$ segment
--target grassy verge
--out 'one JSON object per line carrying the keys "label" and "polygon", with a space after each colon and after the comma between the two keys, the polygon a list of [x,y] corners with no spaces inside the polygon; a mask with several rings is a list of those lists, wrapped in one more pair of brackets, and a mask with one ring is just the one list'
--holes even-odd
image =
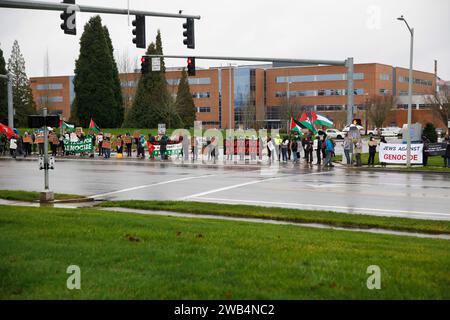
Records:
{"label": "grassy verge", "polygon": [[[301,228],[293,226],[281,226],[225,221],[199,220],[102,212],[89,209],[64,209],[12,207],[0,206],[0,250],[2,254],[0,261],[0,299],[450,299],[449,285],[450,241]],[[69,276],[66,272],[69,265],[78,265],[81,271],[81,290],[68,290],[65,285]],[[368,278],[367,267],[376,264],[381,268],[381,290],[368,290],[366,284]]]}
{"label": "grassy verge", "polygon": [[218,204],[198,202],[168,201],[145,201],[133,200],[131,201],[110,201],[99,204],[102,207],[120,207],[149,210],[159,210],[188,213],[218,215],[236,217],[246,217],[308,223],[321,223],[333,226],[343,227],[364,228],[382,228],[394,230],[405,231],[422,232],[435,234],[442,233],[450,234],[450,222],[388,217],[384,217],[338,213],[334,212],[300,210],[294,209],[241,205]]}
{"label": "grassy verge", "polygon": [[[21,191],[13,190],[0,190],[0,198],[3,199],[9,200],[26,201],[35,201],[40,199],[40,192]],[[56,193],[54,194],[55,200],[62,200],[81,199],[86,198],[83,196],[70,194],[66,194]]]}
{"label": "grassy verge", "polygon": [[[450,172],[450,168],[444,168],[444,159],[440,156],[435,156],[430,158],[429,156],[427,166],[418,166],[414,165],[410,168],[402,167],[395,167],[395,169],[405,170],[410,171],[446,171]],[[362,153],[361,156],[361,160],[363,167],[367,167],[369,155],[368,153]],[[336,162],[341,162],[343,157],[342,155],[336,155],[332,160]],[[375,161],[376,166],[380,165],[378,154],[376,152]],[[390,169],[389,165],[387,165],[386,169]],[[381,168],[376,168],[379,169]]]}

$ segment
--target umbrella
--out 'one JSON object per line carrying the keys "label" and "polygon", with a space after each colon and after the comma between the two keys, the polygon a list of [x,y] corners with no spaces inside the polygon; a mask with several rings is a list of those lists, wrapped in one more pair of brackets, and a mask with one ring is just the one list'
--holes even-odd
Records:
{"label": "umbrella", "polygon": [[14,128],[13,127],[13,131],[18,135],[20,134],[20,131],[18,129]]}
{"label": "umbrella", "polygon": [[13,129],[12,129],[9,127],[5,125],[0,123],[0,132],[2,132],[6,133],[8,139],[12,138],[11,137],[16,135],[16,134]]}

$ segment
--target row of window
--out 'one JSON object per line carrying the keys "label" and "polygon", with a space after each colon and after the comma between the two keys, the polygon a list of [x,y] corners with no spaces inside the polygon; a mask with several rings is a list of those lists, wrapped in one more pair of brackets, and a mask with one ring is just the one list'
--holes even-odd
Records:
{"label": "row of window", "polygon": [[[291,76],[280,76],[276,77],[276,83],[288,83],[305,82],[309,82],[332,81],[342,81],[347,80],[347,74],[327,74],[323,75],[313,75]],[[354,73],[353,78],[355,80],[364,80],[364,73]]]}
{"label": "row of window", "polygon": [[198,107],[197,110],[198,113],[209,113],[211,112],[211,108],[209,107]]}
{"label": "row of window", "polygon": [[210,92],[193,92],[192,95],[193,98],[198,98],[196,99],[205,98],[210,98]]}
{"label": "row of window", "polygon": [[[211,78],[188,78],[188,81],[189,85],[206,85],[211,84]],[[180,79],[168,79],[166,80],[169,85],[179,85],[180,81]]]}
{"label": "row of window", "polygon": [[[421,79],[413,78],[413,83],[419,85],[428,86],[432,86],[432,80],[425,80]],[[400,76],[399,78],[399,82],[409,83],[409,77],[404,76]]]}
{"label": "row of window", "polygon": [[50,84],[38,84],[36,87],[36,89],[40,91],[43,90],[59,90],[63,89],[63,84],[59,83],[54,83]]}
{"label": "row of window", "polygon": [[47,103],[50,102],[63,102],[63,97],[61,96],[50,96],[52,97],[44,96],[40,96],[39,99],[41,104]]}
{"label": "row of window", "polygon": [[207,125],[214,126],[218,126],[221,124],[217,121],[202,121],[202,125],[207,126]]}
{"label": "row of window", "polygon": [[137,87],[138,83],[138,81],[131,80],[133,81],[121,81],[121,86],[122,88],[126,88],[129,87],[127,88]]}
{"label": "row of window", "polygon": [[[302,97],[323,96],[346,96],[347,94],[347,90],[345,89],[321,89],[319,90],[309,90],[293,91],[289,91],[289,97]],[[277,91],[275,95],[277,97],[285,97],[287,96],[287,92],[285,91]],[[365,89],[354,89],[354,95],[363,95],[365,91],[363,90]]]}

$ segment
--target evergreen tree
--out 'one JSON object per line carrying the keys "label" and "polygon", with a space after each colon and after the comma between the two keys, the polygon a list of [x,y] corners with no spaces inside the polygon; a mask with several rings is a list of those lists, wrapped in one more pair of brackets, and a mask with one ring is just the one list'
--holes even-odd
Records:
{"label": "evergreen tree", "polygon": [[[156,47],[156,54],[163,55],[163,51],[161,33],[159,29],[158,28],[156,39],[156,43],[155,41]],[[164,59],[162,56],[161,59],[161,70],[164,74],[166,70],[165,67],[165,65]]]}
{"label": "evergreen tree", "polygon": [[101,19],[98,15],[91,18],[85,26],[84,31],[80,40],[80,52],[79,57],[76,62],[74,88],[76,97],[73,103],[73,109],[77,112],[73,119],[78,119],[80,125],[87,127],[91,118],[101,127],[112,128],[121,126],[123,118],[123,107],[121,98],[117,92],[117,67],[112,56],[112,45],[102,25]]}
{"label": "evergreen tree", "polygon": [[[8,117],[7,95],[7,80],[5,79],[0,79],[0,122]],[[3,52],[0,48],[0,74],[2,75],[7,75],[6,64],[3,56]]]}
{"label": "evergreen tree", "polygon": [[187,73],[183,67],[181,79],[179,83],[176,101],[176,105],[178,110],[178,113],[182,121],[185,128],[188,128],[194,125],[194,121],[196,120],[196,109],[191,92],[190,91],[188,80]]}
{"label": "evergreen tree", "polygon": [[11,55],[8,61],[8,71],[12,73],[13,102],[15,113],[14,118],[18,120],[14,125],[17,127],[28,127],[28,115],[34,114],[36,113],[36,109],[32,94],[30,83],[25,71],[25,61],[20,51],[20,48],[17,40],[15,39],[12,50]]}
{"label": "evergreen tree", "polygon": [[[139,81],[132,107],[127,114],[125,125],[126,127],[147,128],[153,128],[157,127],[158,123],[165,123],[165,119],[170,105],[170,99],[167,88],[167,85],[164,72],[151,72],[151,71],[146,74],[142,75]],[[149,46],[146,54],[157,54],[157,50],[155,44],[152,42]]]}
{"label": "evergreen tree", "polygon": [[108,28],[104,25],[104,30],[106,41],[107,41],[113,66],[111,70],[113,79],[114,90],[114,94],[116,102],[117,102],[118,108],[114,110],[117,113],[114,115],[117,122],[117,126],[121,126],[124,120],[124,108],[123,101],[121,84],[119,76],[118,68],[114,56],[114,51]]}
{"label": "evergreen tree", "polygon": [[431,143],[436,143],[437,141],[437,135],[435,127],[432,123],[427,123],[423,131],[423,136],[427,138]]}

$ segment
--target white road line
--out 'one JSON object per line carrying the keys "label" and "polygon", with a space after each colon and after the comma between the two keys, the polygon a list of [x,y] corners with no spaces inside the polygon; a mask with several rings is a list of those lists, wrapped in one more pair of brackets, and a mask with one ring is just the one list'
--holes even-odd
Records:
{"label": "white road line", "polygon": [[[233,189],[245,186],[261,183],[263,182],[279,180],[288,177],[296,176],[299,174],[288,174],[290,175],[285,175],[281,176],[268,178],[264,179],[256,180],[248,182],[220,188],[207,191],[187,196],[177,199],[180,201],[188,200],[188,199],[201,197],[210,194]],[[320,173],[315,173],[305,174],[305,176],[308,175],[316,175],[325,174],[328,172],[318,172]]]}
{"label": "white road line", "polygon": [[185,181],[202,178],[215,176],[217,175],[213,175],[209,174],[210,175],[205,175],[199,176],[189,177],[171,180],[159,182],[151,184],[138,186],[119,190],[101,194],[93,195],[89,197],[94,198],[95,198],[107,196],[114,194],[132,191],[150,187],[158,186],[172,183]]}
{"label": "white road line", "polygon": [[202,196],[210,194],[228,190],[237,188],[245,186],[251,185],[268,181],[272,181],[281,179],[281,177],[277,177],[279,178],[270,178],[259,180],[248,182],[221,188],[215,189],[200,193],[195,194],[177,199],[182,201],[187,200],[193,198],[202,197]]}
{"label": "white road line", "polygon": [[450,217],[449,213],[424,212],[418,211],[395,210],[389,209],[365,208],[352,207],[338,206],[333,206],[310,204],[293,203],[281,202],[261,201],[249,200],[243,200],[222,198],[218,198],[202,197],[200,196],[195,198],[199,199],[197,200],[218,201],[232,203],[255,203],[260,204],[275,205],[279,206],[281,205],[295,207],[311,207],[328,209],[339,209],[354,210],[369,211],[387,213],[393,213],[404,216],[419,215],[432,215]]}

